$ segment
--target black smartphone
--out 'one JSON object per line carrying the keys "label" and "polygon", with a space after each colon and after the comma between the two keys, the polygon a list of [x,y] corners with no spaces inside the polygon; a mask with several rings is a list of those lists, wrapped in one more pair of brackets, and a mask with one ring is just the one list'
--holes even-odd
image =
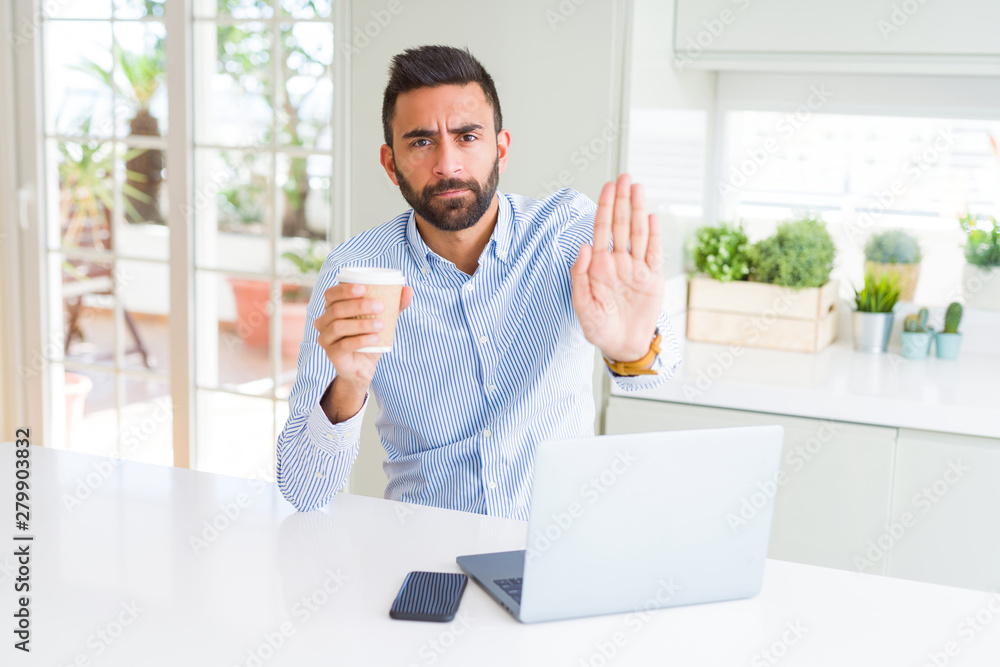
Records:
{"label": "black smartphone", "polygon": [[414,571],[407,575],[389,612],[392,619],[445,622],[453,620],[467,584],[466,574]]}

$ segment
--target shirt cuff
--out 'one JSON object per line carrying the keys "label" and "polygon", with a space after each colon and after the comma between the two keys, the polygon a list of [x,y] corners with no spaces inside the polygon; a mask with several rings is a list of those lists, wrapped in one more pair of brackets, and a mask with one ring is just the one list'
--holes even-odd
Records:
{"label": "shirt cuff", "polygon": [[314,406],[308,418],[307,428],[313,442],[320,449],[332,454],[336,454],[351,448],[360,436],[360,430],[369,394],[367,391],[362,405],[357,414],[346,420],[337,424],[332,424],[318,401]]}

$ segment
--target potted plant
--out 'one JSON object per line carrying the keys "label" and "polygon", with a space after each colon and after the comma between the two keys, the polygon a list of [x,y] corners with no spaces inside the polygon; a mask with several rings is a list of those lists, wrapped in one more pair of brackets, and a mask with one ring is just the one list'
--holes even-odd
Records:
{"label": "potted plant", "polygon": [[754,245],[749,244],[740,224],[724,224],[699,228],[692,253],[699,275],[692,276],[689,285],[687,320],[687,339],[698,341],[808,352],[815,352],[827,346],[836,337],[837,305],[837,283],[829,279],[836,248],[823,222],[816,217],[806,216],[780,224],[774,235]]}
{"label": "potted plant", "polygon": [[310,284],[293,284],[285,283],[285,287],[292,286],[290,290],[284,292],[284,300],[282,304],[282,354],[286,357],[296,357],[301,343],[307,316],[307,306],[312,294],[314,277],[319,274],[327,255],[323,246],[312,239],[306,249],[289,251],[282,254],[283,258],[288,260],[294,265],[300,276],[305,277]]}
{"label": "potted plant", "polygon": [[933,329],[928,326],[928,308],[921,308],[917,314],[910,314],[904,319],[903,330],[901,334],[902,357],[909,359],[917,359],[924,358],[928,355],[933,335]]}
{"label": "potted plant", "polygon": [[804,288],[821,287],[827,283],[832,269],[835,252],[835,245],[822,220],[813,216],[805,216],[798,219],[780,224],[775,234],[755,244],[750,250],[751,280],[799,289]]}
{"label": "potted plant", "polygon": [[[228,281],[233,291],[237,313],[236,333],[247,346],[257,348],[266,348],[269,341],[269,324],[270,314],[274,309],[271,301],[270,284],[267,280],[263,280],[229,277]],[[283,293],[293,288],[283,286]]]}
{"label": "potted plant", "polygon": [[921,248],[916,238],[902,229],[893,229],[871,235],[865,246],[865,273],[873,273],[877,278],[886,273],[896,274],[900,291],[900,299],[904,301],[912,301],[920,274]]}
{"label": "potted plant", "polygon": [[964,251],[967,263],[964,269],[963,290],[966,306],[976,308],[1000,310],[1000,222],[991,217],[967,215],[960,219],[960,225],[967,235]]}
{"label": "potted plant", "polygon": [[[129,114],[129,136],[162,137],[157,117],[151,114],[150,105],[157,92],[166,82],[166,54],[164,37],[157,37],[140,52],[133,52],[114,39],[113,50],[117,55],[118,80],[116,81],[112,68],[106,68],[91,59],[74,68],[97,79],[131,107],[124,113]],[[146,222],[156,224],[165,224],[160,208],[159,200],[164,168],[163,151],[153,148],[132,149],[125,157],[126,175],[123,191],[126,206],[125,221],[131,223]]]}
{"label": "potted plant", "polygon": [[[282,282],[282,355],[296,357],[298,346],[301,341],[306,317],[306,307],[311,296],[312,288],[309,277],[318,273],[326,257],[321,245],[314,240],[309,242],[308,248],[288,251],[282,254],[283,258],[291,262],[299,275],[306,278],[306,285],[299,279]],[[275,309],[271,299],[271,286],[268,281],[230,277],[228,281],[233,290],[237,311],[236,333],[248,347],[266,348],[269,342],[270,316]]]}
{"label": "potted plant", "polygon": [[866,273],[864,288],[859,291],[855,288],[855,298],[856,310],[853,314],[853,329],[855,350],[871,353],[884,353],[887,348],[894,318],[893,309],[899,298],[899,292],[896,275],[885,274],[877,278],[874,273]]}
{"label": "potted plant", "polygon": [[963,313],[963,306],[959,303],[953,302],[947,307],[943,331],[936,334],[936,353],[938,358],[945,359],[957,359],[962,339],[962,335],[958,330]]}
{"label": "potted plant", "polygon": [[721,281],[746,280],[750,273],[748,252],[750,245],[741,223],[731,224],[723,222],[718,226],[702,226],[696,232],[696,243],[693,253],[696,269],[713,279]]}

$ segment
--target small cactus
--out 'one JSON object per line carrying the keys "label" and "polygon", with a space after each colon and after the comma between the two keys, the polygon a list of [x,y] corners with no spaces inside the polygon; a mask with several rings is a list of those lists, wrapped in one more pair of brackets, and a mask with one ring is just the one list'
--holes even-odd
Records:
{"label": "small cactus", "polygon": [[921,308],[918,313],[909,315],[904,318],[903,329],[905,332],[918,333],[924,333],[928,331],[927,325],[929,313],[927,308]]}
{"label": "small cactus", "polygon": [[962,305],[957,302],[952,302],[947,308],[944,326],[944,333],[958,333],[958,328],[962,317],[963,311]]}

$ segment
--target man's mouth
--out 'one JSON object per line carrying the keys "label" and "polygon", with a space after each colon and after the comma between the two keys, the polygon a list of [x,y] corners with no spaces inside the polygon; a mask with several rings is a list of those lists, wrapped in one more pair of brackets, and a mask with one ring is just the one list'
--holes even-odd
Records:
{"label": "man's mouth", "polygon": [[438,193],[434,196],[444,197],[447,198],[461,195],[468,190],[462,189],[458,189],[456,190],[450,190],[442,193]]}

